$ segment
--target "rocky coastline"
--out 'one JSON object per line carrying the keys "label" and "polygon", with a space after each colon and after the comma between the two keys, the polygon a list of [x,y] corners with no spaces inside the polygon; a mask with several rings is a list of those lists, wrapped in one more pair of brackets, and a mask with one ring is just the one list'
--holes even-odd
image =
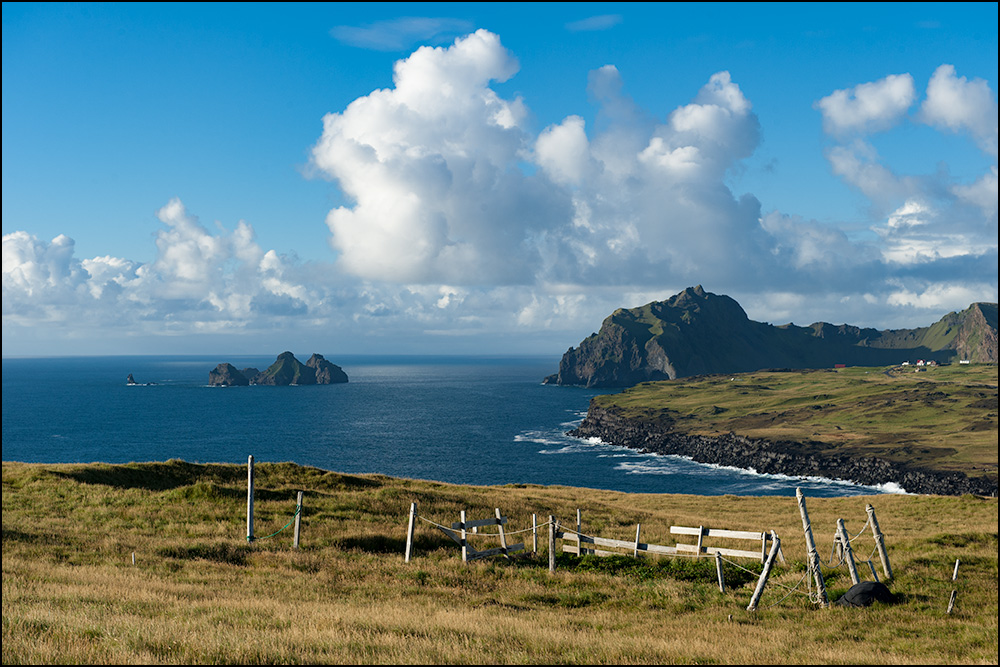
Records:
{"label": "rocky coastline", "polygon": [[627,418],[616,411],[591,404],[587,416],[579,427],[569,432],[571,436],[587,438],[596,437],[607,443],[651,453],[686,456],[697,462],[750,469],[759,473],[798,476],[813,476],[842,480],[865,485],[897,484],[909,493],[941,495],[960,495],[969,494],[992,497],[997,495],[997,479],[984,477],[971,477],[959,472],[949,473],[914,468],[876,457],[861,458],[841,455],[804,452],[802,446],[795,443],[760,440],[729,433],[714,437],[682,434],[672,430],[669,425]]}

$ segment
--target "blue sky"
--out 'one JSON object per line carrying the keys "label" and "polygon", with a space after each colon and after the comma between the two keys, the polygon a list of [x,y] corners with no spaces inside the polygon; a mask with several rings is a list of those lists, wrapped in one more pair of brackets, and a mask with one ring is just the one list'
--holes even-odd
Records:
{"label": "blue sky", "polygon": [[560,353],[596,329],[612,310],[667,297],[692,284],[738,299],[753,319],[776,323],[826,321],[884,328],[926,325],[974,301],[997,301],[997,7],[996,3],[729,4],[586,3],[110,4],[3,4],[3,354],[266,353],[288,349],[319,352]]}

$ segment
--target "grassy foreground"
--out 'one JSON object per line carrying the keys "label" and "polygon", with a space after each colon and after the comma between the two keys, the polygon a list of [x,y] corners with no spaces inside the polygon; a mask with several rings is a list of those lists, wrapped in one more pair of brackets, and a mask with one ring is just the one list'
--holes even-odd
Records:
{"label": "grassy foreground", "polygon": [[[246,468],[238,465],[197,465],[173,460],[165,463],[52,465],[2,463],[2,663],[619,663],[698,663],[997,664],[998,643],[997,500],[972,497],[885,496],[806,500],[820,554],[828,561],[837,518],[843,518],[852,537],[865,525],[867,502],[874,506],[887,541],[899,603],[863,609],[817,608],[794,586],[802,580],[805,552],[801,521],[794,498],[634,494],[541,486],[470,487],[366,475],[352,476],[284,463],[256,465],[256,535],[268,535],[291,520],[297,490],[305,491],[301,550],[291,550],[291,529],[248,546],[245,540]],[[470,520],[490,517],[498,506],[510,519],[509,532],[530,527],[532,513],[574,524],[576,508],[582,508],[585,533],[630,541],[641,521],[643,542],[671,545],[670,525],[777,531],[788,563],[776,571],[756,613],[746,612],[760,566],[742,560],[750,574],[726,563],[727,593],[719,593],[711,559],[560,557],[556,574],[549,574],[543,538],[539,555],[462,564],[458,547],[426,521],[418,521],[415,559],[403,563],[407,512],[415,500],[421,517],[449,525],[465,509]],[[851,581],[843,567],[825,571],[832,600],[847,590]],[[853,542],[859,560],[871,556],[873,543],[869,532]],[[951,589],[959,590],[954,613],[945,614]],[[495,538],[480,537],[474,547],[496,546]],[[956,558],[961,560],[957,583],[950,580]],[[530,533],[510,538],[531,546]]]}
{"label": "grassy foreground", "polygon": [[618,393],[595,397],[594,404],[618,408],[631,417],[669,423],[673,430],[689,434],[712,435],[731,431],[751,438],[794,442],[801,451],[878,457],[926,469],[997,478],[998,458],[998,372],[995,363],[917,368],[913,367],[868,368],[859,367],[830,370],[763,371],[645,383]]}

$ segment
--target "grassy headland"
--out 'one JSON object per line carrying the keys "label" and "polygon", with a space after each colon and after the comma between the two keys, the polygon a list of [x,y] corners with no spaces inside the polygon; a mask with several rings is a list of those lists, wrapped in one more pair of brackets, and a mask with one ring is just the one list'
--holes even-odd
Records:
{"label": "grassy headland", "polygon": [[[292,551],[290,530],[250,545],[245,542],[246,467],[169,462],[121,465],[51,465],[2,463],[3,580],[3,663],[652,663],[948,663],[997,663],[997,500],[973,497],[886,496],[807,500],[821,556],[829,556],[836,520],[843,517],[852,536],[865,525],[865,503],[873,503],[887,540],[898,604],[865,609],[817,608],[800,592],[788,593],[802,578],[805,553],[801,522],[794,498],[709,497],[623,493],[543,486],[470,487],[369,475],[346,475],[284,463],[256,465],[256,533],[265,536],[291,520],[297,490],[305,491],[301,550]],[[538,556],[462,564],[457,546],[427,522],[418,522],[415,559],[403,564],[406,516],[414,500],[422,517],[447,525],[465,508],[470,519],[490,517],[497,506],[510,518],[509,531],[531,527],[531,513],[572,523],[581,507],[585,533],[628,540],[641,521],[643,542],[673,545],[670,525],[777,531],[788,563],[777,570],[756,614],[745,611],[756,577],[726,564],[727,593],[719,593],[711,560],[560,557],[556,575],[549,575],[543,539]],[[828,589],[833,600],[851,585],[845,569],[826,570]],[[873,546],[870,533],[853,543],[859,558],[867,559]],[[951,589],[959,590],[955,613],[945,614]],[[956,558],[962,560],[957,583],[950,580]],[[532,541],[522,533],[511,541]]]}
{"label": "grassy headland", "polygon": [[916,367],[867,368],[859,367],[828,370],[764,371],[721,376],[706,376],[640,384],[623,392],[595,397],[594,405],[615,409],[625,417],[662,424],[681,434],[710,435],[731,432],[756,439],[795,442],[803,452],[844,454],[859,457],[878,457],[925,469],[996,478],[998,459],[998,366],[982,364],[927,367],[916,373]]}

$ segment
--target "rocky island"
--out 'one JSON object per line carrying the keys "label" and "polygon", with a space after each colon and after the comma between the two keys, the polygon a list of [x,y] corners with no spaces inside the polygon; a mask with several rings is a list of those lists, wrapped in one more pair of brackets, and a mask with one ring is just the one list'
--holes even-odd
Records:
{"label": "rocky island", "polygon": [[328,361],[321,354],[313,354],[307,362],[303,365],[291,352],[287,351],[280,354],[272,365],[263,371],[253,368],[238,369],[229,363],[221,363],[209,373],[209,386],[235,386],[264,385],[276,386],[348,383],[348,377],[341,367]]}

